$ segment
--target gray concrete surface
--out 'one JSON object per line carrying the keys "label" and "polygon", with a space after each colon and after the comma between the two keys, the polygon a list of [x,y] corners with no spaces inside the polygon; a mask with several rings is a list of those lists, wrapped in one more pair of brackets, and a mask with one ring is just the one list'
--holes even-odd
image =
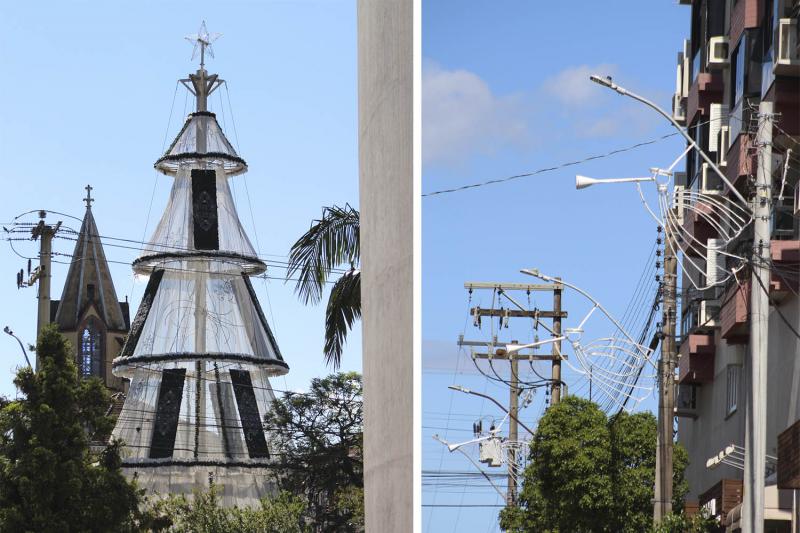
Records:
{"label": "gray concrete surface", "polygon": [[358,61],[361,242],[365,443],[365,496],[366,530],[371,533],[409,532],[413,530],[413,368],[413,65],[413,0],[358,0]]}

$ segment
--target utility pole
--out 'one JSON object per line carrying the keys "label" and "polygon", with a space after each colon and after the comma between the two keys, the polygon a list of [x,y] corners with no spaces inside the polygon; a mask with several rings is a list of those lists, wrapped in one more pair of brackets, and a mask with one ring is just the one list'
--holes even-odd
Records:
{"label": "utility pole", "polygon": [[[559,340],[553,343],[552,350],[553,359],[551,376],[553,381],[551,387],[551,400],[553,405],[557,404],[561,398],[561,386],[562,382],[561,377],[561,341]],[[561,320],[561,305],[562,291],[559,278],[555,278],[558,288],[553,288],[553,336],[557,338],[561,336],[562,327]]]}
{"label": "utility pole", "polygon": [[[536,345],[553,342],[552,355],[522,354],[520,350],[531,345],[520,346],[516,340],[507,343],[497,341],[496,335],[491,341],[466,341],[459,339],[459,346],[476,346],[488,348],[485,353],[472,352],[473,359],[499,360],[508,361],[510,365],[509,430],[508,438],[510,442],[518,442],[518,421],[520,388],[519,371],[519,361],[547,360],[552,362],[552,379],[550,386],[552,393],[552,402],[556,403],[560,400],[561,382],[561,320],[567,317],[567,313],[561,309],[561,295],[563,286],[557,278],[554,283],[542,284],[531,284],[484,282],[466,282],[463,287],[470,290],[479,289],[494,290],[518,309],[494,308],[485,309],[478,307],[471,308],[469,312],[478,326],[482,317],[500,318],[502,326],[509,318],[526,318],[534,320],[538,324],[540,319],[552,318],[552,328],[547,328],[555,340],[533,343]],[[511,291],[525,291],[528,295],[533,291],[552,291],[554,296],[554,310],[527,309],[507,293]],[[511,445],[508,450],[508,481],[506,499],[507,506],[516,506],[517,494],[517,452]]]}
{"label": "utility pole", "polygon": [[673,433],[675,398],[675,370],[677,358],[676,347],[676,326],[677,260],[674,236],[667,225],[665,230],[664,271],[663,288],[661,357],[658,364],[659,392],[657,447],[656,482],[654,500],[654,522],[658,523],[668,514],[672,512],[673,485]]}
{"label": "utility pole", "polygon": [[745,449],[743,519],[743,531],[762,533],[764,524],[765,460],[766,446],[766,395],[767,373],[769,296],[770,271],[769,265],[771,244],[770,225],[772,202],[772,151],[771,147],[772,137],[773,102],[763,101],[759,105],[759,116],[756,143],[758,154],[755,195],[753,203],[754,229],[750,311],[749,401],[745,412]]}
{"label": "utility pole", "polygon": [[[38,225],[34,226],[31,232],[33,241],[39,239],[40,243],[38,281],[37,341],[39,336],[46,325],[50,323],[50,312],[51,271],[52,245],[52,238],[60,228],[61,222],[59,221],[54,227],[46,224],[44,220],[47,214],[43,209],[39,213],[40,220]],[[36,359],[38,371],[40,359],[37,351]]]}
{"label": "utility pole", "polygon": [[[518,425],[517,421],[518,417],[519,388],[518,367],[518,359],[512,357],[510,361],[511,372],[509,410],[510,414],[509,419],[509,441],[514,442],[518,441]],[[507,506],[516,506],[517,493],[516,476],[517,474],[516,449],[511,445],[508,449],[508,487],[506,499]]]}

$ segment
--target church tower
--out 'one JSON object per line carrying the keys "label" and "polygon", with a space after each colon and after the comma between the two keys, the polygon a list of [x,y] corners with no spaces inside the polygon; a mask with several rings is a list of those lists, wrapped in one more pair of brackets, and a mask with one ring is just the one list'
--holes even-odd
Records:
{"label": "church tower", "polygon": [[51,301],[51,321],[57,324],[60,331],[76,349],[78,371],[83,377],[99,376],[108,388],[117,392],[123,391],[123,380],[112,373],[112,360],[119,355],[130,326],[128,303],[118,301],[116,293],[91,207],[94,200],[91,196],[92,187],[87,184],[86,211],[76,241],[67,277],[60,300]]}
{"label": "church tower", "polygon": [[199,34],[191,38],[200,52],[200,68],[182,82],[196,99],[196,111],[190,114],[167,152],[155,162],[155,168],[174,180],[166,210],[139,257],[133,263],[134,271],[150,278],[121,355],[113,361],[114,375],[130,379],[130,388],[112,436],[123,440],[123,470],[151,493],[192,495],[193,489],[205,489],[213,479],[224,505],[252,506],[276,490],[274,470],[280,462],[280,453],[272,448],[270,434],[263,428],[263,419],[274,397],[268,378],[289,372],[257,299],[250,277],[266,272],[266,264],[259,259],[240,222],[228,180],[247,171],[247,164],[236,152],[207,106],[208,98],[224,81],[205,70],[204,59],[215,36],[207,34],[204,23]]}

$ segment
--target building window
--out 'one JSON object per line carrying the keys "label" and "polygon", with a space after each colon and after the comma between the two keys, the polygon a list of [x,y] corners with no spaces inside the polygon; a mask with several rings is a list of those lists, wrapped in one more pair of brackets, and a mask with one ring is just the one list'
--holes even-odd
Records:
{"label": "building window", "polygon": [[738,404],[738,395],[741,370],[741,366],[735,365],[731,365],[727,367],[727,391],[726,412],[726,416],[731,414],[737,410]]}
{"label": "building window", "polygon": [[90,317],[81,333],[79,357],[80,370],[82,377],[95,376],[101,376],[102,351],[102,331],[100,326],[94,317]]}

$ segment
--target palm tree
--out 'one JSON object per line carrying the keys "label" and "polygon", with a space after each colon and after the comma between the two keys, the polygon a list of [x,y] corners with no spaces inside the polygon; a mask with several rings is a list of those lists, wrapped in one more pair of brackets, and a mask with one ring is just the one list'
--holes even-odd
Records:
{"label": "palm tree", "polygon": [[[342,273],[331,289],[326,308],[324,356],[327,364],[339,369],[342,351],[348,333],[355,321],[361,317],[360,270],[359,211],[347,204],[343,207],[333,206],[323,208],[322,218],[313,221],[309,230],[295,242],[290,251],[287,279],[298,272],[295,292],[305,304],[317,304],[322,300],[324,289],[332,273]],[[349,265],[346,270],[337,269],[342,265]]]}

